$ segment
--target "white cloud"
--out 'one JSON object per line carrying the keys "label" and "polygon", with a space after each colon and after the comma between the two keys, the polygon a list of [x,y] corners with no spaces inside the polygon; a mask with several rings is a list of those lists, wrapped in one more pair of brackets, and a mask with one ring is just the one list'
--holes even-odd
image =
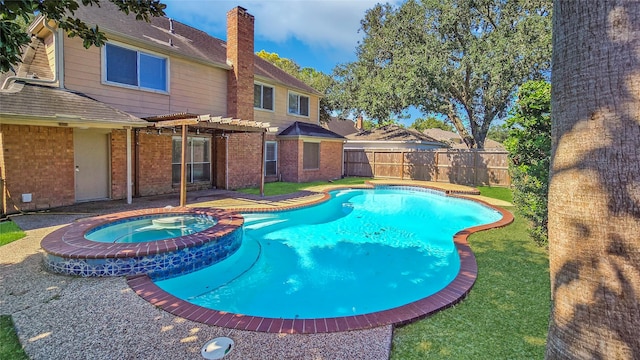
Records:
{"label": "white cloud", "polygon": [[319,47],[329,50],[352,52],[362,36],[358,31],[360,27],[360,21],[364,16],[366,10],[372,8],[380,0],[327,0],[323,1],[317,0],[236,1],[194,0],[167,0],[163,1],[168,5],[167,14],[177,20],[201,29],[219,37],[224,37],[226,25],[226,12],[236,6],[241,6],[247,9],[249,13],[255,16],[256,37],[280,43],[292,38],[298,39],[311,47]]}

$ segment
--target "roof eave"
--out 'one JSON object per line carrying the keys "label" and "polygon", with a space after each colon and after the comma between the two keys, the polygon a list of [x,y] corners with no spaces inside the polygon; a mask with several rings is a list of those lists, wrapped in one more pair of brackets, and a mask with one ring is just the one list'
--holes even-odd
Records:
{"label": "roof eave", "polygon": [[0,119],[2,124],[21,125],[46,126],[65,127],[79,127],[120,129],[133,128],[144,128],[153,124],[145,121],[141,122],[111,121],[99,121],[84,119],[78,116],[58,114],[53,116],[31,115],[20,114],[0,113]]}

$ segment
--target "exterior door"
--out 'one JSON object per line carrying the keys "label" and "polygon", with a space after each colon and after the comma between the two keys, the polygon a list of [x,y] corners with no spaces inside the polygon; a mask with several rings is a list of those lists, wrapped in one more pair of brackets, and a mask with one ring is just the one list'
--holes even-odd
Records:
{"label": "exterior door", "polygon": [[104,199],[109,198],[109,145],[107,133],[89,130],[74,129],[74,148],[75,170],[75,197],[76,201],[86,201]]}

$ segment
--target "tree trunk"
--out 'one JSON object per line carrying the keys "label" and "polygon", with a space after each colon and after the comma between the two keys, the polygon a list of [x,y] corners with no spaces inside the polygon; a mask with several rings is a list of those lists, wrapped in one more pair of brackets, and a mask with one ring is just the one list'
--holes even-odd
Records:
{"label": "tree trunk", "polygon": [[552,159],[549,198],[549,249],[552,292],[552,307],[546,354],[547,359],[640,359],[640,1],[554,1],[554,41],[552,79]]}

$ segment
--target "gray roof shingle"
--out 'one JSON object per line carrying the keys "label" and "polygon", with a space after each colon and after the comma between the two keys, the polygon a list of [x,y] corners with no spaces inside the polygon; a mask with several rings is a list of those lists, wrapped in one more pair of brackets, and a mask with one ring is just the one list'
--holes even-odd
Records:
{"label": "gray roof shingle", "polygon": [[441,142],[414,129],[401,127],[393,124],[365,131],[345,136],[350,140],[371,141],[409,141],[413,142],[418,141],[439,143]]}
{"label": "gray roof shingle", "polygon": [[344,139],[344,137],[318,125],[302,122],[297,121],[288,127],[278,134],[278,136],[299,136],[320,137],[327,138]]}
{"label": "gray roof shingle", "polygon": [[31,117],[46,121],[61,122],[75,121],[89,124],[111,124],[121,126],[148,126],[148,122],[95,100],[83,94],[53,87],[31,84],[16,83],[11,87],[11,91],[0,91],[0,118],[12,116],[21,117]]}

